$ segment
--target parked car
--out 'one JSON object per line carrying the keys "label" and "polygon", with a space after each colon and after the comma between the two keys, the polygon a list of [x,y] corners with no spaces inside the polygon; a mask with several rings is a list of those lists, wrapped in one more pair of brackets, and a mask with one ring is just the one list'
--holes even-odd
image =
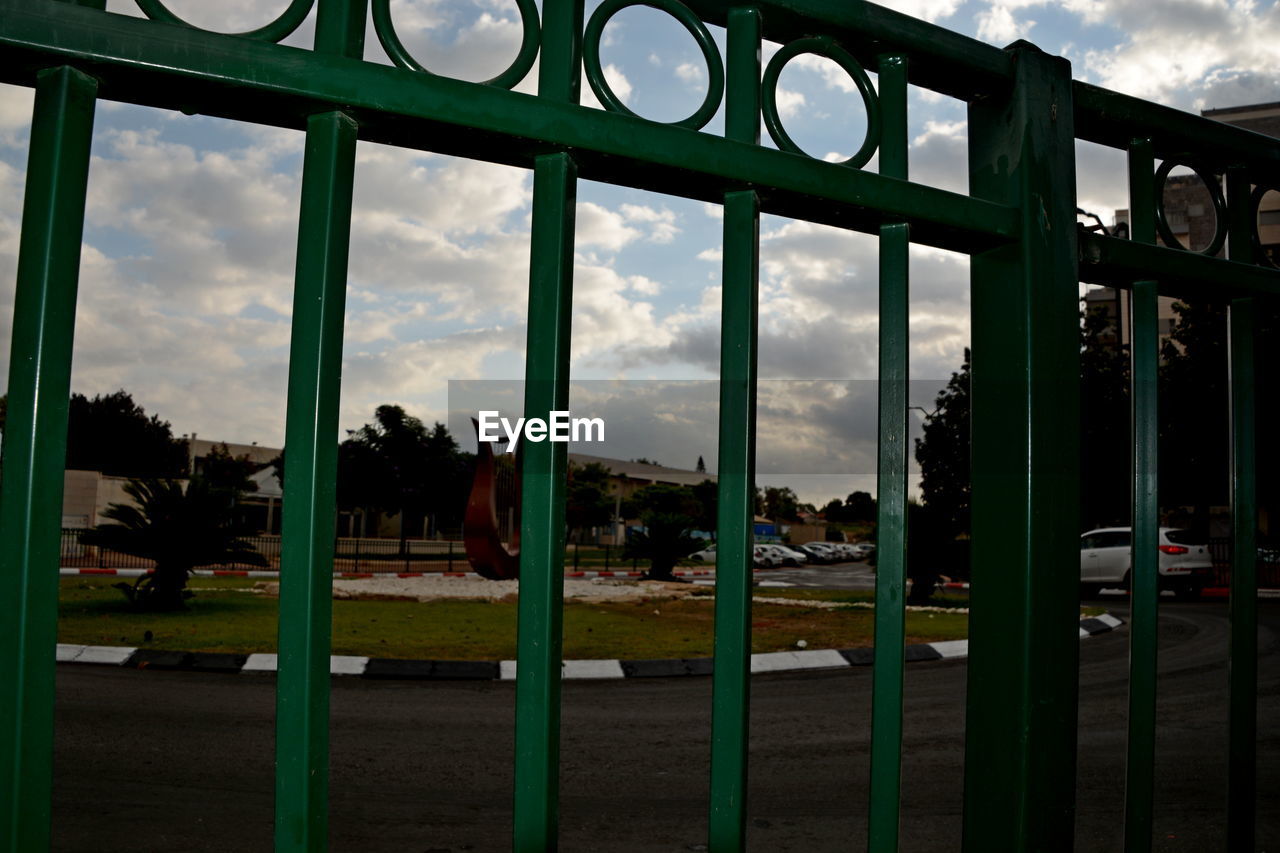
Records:
{"label": "parked car", "polygon": [[802,551],[778,544],[766,543],[756,547],[764,549],[778,557],[782,566],[794,567],[805,565],[809,560],[808,555]]}
{"label": "parked car", "polygon": [[[781,556],[765,550],[763,546],[753,546],[753,565],[759,567],[770,568],[782,565],[782,560]],[[714,543],[701,550],[689,555],[686,559],[694,562],[717,563],[717,547]]]}
{"label": "parked car", "polygon": [[795,546],[800,550],[809,555],[811,562],[826,563],[836,562],[839,558],[832,549],[828,548],[825,543],[819,542],[811,542]]}
{"label": "parked car", "polygon": [[716,562],[716,545],[713,543],[703,549],[694,553],[689,555],[686,559],[696,562],[707,562],[712,563]]}
{"label": "parked car", "polygon": [[852,544],[843,542],[829,542],[827,543],[841,559],[846,561],[854,559],[854,549]]}
{"label": "parked car", "polygon": [[[1158,532],[1158,577],[1160,589],[1173,590],[1180,598],[1197,599],[1212,575],[1213,565],[1206,538],[1189,530],[1172,528],[1160,528]],[[1129,587],[1131,580],[1132,529],[1128,527],[1093,529],[1081,535],[1081,593],[1086,597],[1094,595],[1105,586]]]}
{"label": "parked car", "polygon": [[756,545],[753,549],[753,562],[756,567],[765,568],[775,568],[783,564],[781,556],[765,546],[761,545]]}
{"label": "parked car", "polygon": [[858,543],[853,546],[855,560],[862,560],[867,559],[875,552],[876,548],[875,544],[869,543]]}

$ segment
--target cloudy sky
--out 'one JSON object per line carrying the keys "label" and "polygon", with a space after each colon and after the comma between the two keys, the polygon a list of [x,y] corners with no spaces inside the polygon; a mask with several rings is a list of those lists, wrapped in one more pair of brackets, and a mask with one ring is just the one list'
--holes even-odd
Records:
{"label": "cloudy sky", "polygon": [[[72,388],[89,395],[124,388],[181,434],[277,446],[282,442],[291,294],[303,135],[103,102],[95,125]],[[395,402],[428,421],[448,418],[449,381],[522,377],[531,180],[523,170],[360,143],[357,165],[341,421],[344,428],[360,426],[380,403]],[[575,387],[573,408],[619,425],[613,455],[655,457],[664,464],[691,468],[699,455],[715,466],[715,392],[719,337],[720,209],[713,205],[584,182],[579,191],[573,344],[574,379],[598,380]],[[798,221],[766,217],[762,226],[761,314],[761,480],[792,485],[814,503],[874,484],[874,378],[876,374],[876,240]],[[1257,0],[889,0],[888,5],[1000,46],[1022,37],[1071,60],[1077,78],[1189,110],[1280,100],[1280,8]],[[614,91],[644,117],[674,121],[693,111],[705,92],[706,70],[694,42],[673,20],[649,8],[631,8],[617,15],[607,29],[601,55]],[[399,35],[421,62],[435,72],[477,81],[497,75],[516,53],[521,28],[513,0],[392,0]],[[934,391],[958,366],[968,338],[967,265],[963,257],[917,249],[912,268],[912,372],[916,401],[928,408]],[[812,156],[844,159],[860,146],[863,110],[850,78],[828,61],[801,56],[781,76],[779,101],[789,133]],[[0,337],[8,341],[31,100],[29,90],[0,86]],[[964,104],[914,89],[911,98],[911,179],[964,192],[966,130]],[[1125,205],[1122,155],[1082,144],[1079,206],[1105,215]],[[288,0],[169,0],[170,7],[200,26],[232,31],[262,24],[285,7]],[[108,0],[109,12],[138,15],[132,0]],[[368,61],[388,62],[370,29]],[[310,20],[288,43],[308,45]],[[720,116],[703,132],[720,133]],[[598,105],[584,85],[584,103]]]}

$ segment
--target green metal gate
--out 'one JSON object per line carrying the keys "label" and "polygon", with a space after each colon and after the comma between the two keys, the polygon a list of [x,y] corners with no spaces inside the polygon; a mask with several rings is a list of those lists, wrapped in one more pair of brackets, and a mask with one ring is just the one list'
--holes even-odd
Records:
{"label": "green metal gate", "polygon": [[[136,0],[150,20],[104,13],[105,0],[0,0],[0,81],[36,88],[16,296],[0,517],[0,582],[3,586],[0,709],[0,845],[11,852],[47,849],[49,840],[60,509],[78,267],[95,100],[109,99],[306,131],[287,412],[288,459],[277,692],[276,850],[326,848],[330,613],[338,396],[354,157],[356,138],[532,168],[534,179],[525,416],[567,408],[575,189],[579,176],[724,205],[719,524],[709,848],[719,852],[744,847],[759,225],[761,211],[880,235],[880,528],[868,850],[898,849],[902,713],[907,462],[907,252],[911,241],[972,255],[973,349],[973,575],[964,842],[971,853],[1072,849],[1077,695],[1078,280],[1131,289],[1134,307],[1135,545],[1126,824],[1128,851],[1150,849],[1156,664],[1156,293],[1230,301],[1234,539],[1232,570],[1228,850],[1253,849],[1256,703],[1253,298],[1280,295],[1280,273],[1253,256],[1258,188],[1280,187],[1280,142],[1071,80],[1069,63],[1022,42],[1001,50],[859,0],[608,0],[584,26],[583,0],[545,0],[541,13],[523,0],[524,44],[510,70],[481,85],[426,73],[398,44],[385,0],[372,0],[375,28],[398,68],[361,61],[368,0],[320,0],[313,51],[277,45],[308,15],[315,0],[294,0],[273,24],[236,36],[189,28],[158,0]],[[556,849],[565,454],[561,443],[529,444],[524,479],[515,771],[515,850]],[[690,119],[666,125],[632,116],[610,92],[599,65],[599,39],[609,16],[632,4],[671,12],[699,41],[712,77],[706,102]],[[785,59],[805,51],[834,58],[859,82],[869,113],[867,144],[845,165],[807,158],[790,142],[777,117],[774,88]],[[907,181],[907,83],[969,102],[970,196]],[[1216,206],[1227,258],[1158,246],[1157,159],[1225,176],[1226,197]],[[1133,241],[1078,232],[1074,224],[1076,138],[1128,151]],[[540,56],[537,98],[508,91]],[[580,66],[607,110],[578,106]],[[724,95],[725,136],[701,133]],[[761,39],[785,45],[762,74]],[[704,24],[728,28],[724,61]],[[781,150],[759,145],[761,115]],[[879,175],[860,169],[878,148]],[[878,94],[861,69],[878,72]]]}

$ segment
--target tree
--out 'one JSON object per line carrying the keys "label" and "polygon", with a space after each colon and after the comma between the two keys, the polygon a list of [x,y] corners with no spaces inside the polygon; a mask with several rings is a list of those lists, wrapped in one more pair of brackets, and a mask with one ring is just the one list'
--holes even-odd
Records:
{"label": "tree", "polygon": [[132,479],[123,487],[134,503],[112,503],[103,514],[111,521],[81,535],[84,544],[102,547],[155,561],[154,571],[139,578],[133,585],[117,584],[136,607],[150,612],[185,609],[186,582],[193,567],[234,563],[266,567],[267,560],[242,538],[247,532],[238,522],[234,511],[236,492],[230,489],[216,487],[202,477],[194,477],[184,489],[181,482],[171,479]]}
{"label": "tree", "polygon": [[348,438],[339,445],[338,476],[338,504],[345,509],[372,509],[401,515],[401,551],[410,529],[422,529],[426,516],[432,515],[449,524],[459,523],[465,507],[473,461],[471,455],[462,452],[446,427],[438,422],[429,430],[419,418],[408,415],[401,406],[383,405],[376,408],[374,422],[348,432]]}
{"label": "tree", "polygon": [[844,504],[839,498],[834,498],[821,508],[819,514],[829,522],[837,522],[844,521]]}
{"label": "tree", "polygon": [[97,395],[90,399],[80,394],[72,394],[69,407],[67,456],[67,469],[94,470],[110,475],[145,479],[186,477],[189,464],[188,445],[185,440],[174,438],[170,424],[154,415],[148,416],[142,406],[135,403],[130,394],[122,389],[107,395]]}
{"label": "tree", "polygon": [[1100,309],[1089,310],[1086,302],[1081,327],[1080,436],[1081,453],[1080,484],[1080,524],[1086,528],[1130,524],[1130,458],[1132,447],[1130,436],[1130,385],[1131,368],[1129,348],[1117,346],[1104,338],[1115,335],[1112,320]]}
{"label": "tree", "polygon": [[[1159,489],[1163,507],[1192,506],[1197,524],[1207,525],[1210,506],[1225,506],[1229,501],[1230,469],[1230,408],[1228,318],[1226,304],[1191,301],[1173,303],[1177,319],[1163,347],[1159,387]],[[1255,325],[1255,360],[1257,445],[1256,471],[1275,471],[1280,464],[1280,446],[1263,438],[1266,429],[1280,414],[1280,309],[1274,303],[1258,302],[1250,313]],[[1258,477],[1258,504],[1273,508],[1280,499],[1280,486],[1274,477]]]}
{"label": "tree", "polygon": [[764,514],[771,519],[779,520],[792,520],[797,517],[799,509],[798,497],[790,487],[766,487],[764,491]]}
{"label": "tree", "polygon": [[924,505],[930,507],[934,523],[947,535],[954,537],[969,530],[971,483],[970,458],[970,415],[971,351],[966,347],[961,370],[952,374],[948,383],[937,397],[935,411],[925,418],[922,437],[916,440],[915,455],[921,469],[921,494]]}
{"label": "tree", "polygon": [[644,529],[629,531],[623,556],[650,560],[650,567],[646,577],[653,580],[674,581],[673,569],[678,561],[699,548],[703,541],[692,535],[701,506],[689,487],[666,484],[653,484],[637,491],[624,505],[624,515],[641,520]]}
{"label": "tree", "polygon": [[615,501],[607,490],[611,470],[600,463],[590,463],[579,465],[569,462],[569,478],[566,490],[566,525],[571,533],[578,532],[577,542],[581,543],[582,531],[594,527],[600,527],[610,523],[614,518]]}
{"label": "tree", "polygon": [[707,469],[703,458],[700,454],[697,461],[695,471],[699,473],[706,473]]}
{"label": "tree", "polygon": [[[184,477],[188,474],[188,444],[185,439],[174,439],[170,424],[154,415],[148,416],[143,408],[134,402],[129,392],[122,389],[107,395],[96,395],[91,399],[73,392],[69,402],[66,468],[97,471],[114,476],[145,478]],[[5,430],[7,417],[7,394],[0,397],[0,435]]]}
{"label": "tree", "polygon": [[252,476],[259,471],[259,466],[246,453],[238,457],[232,456],[226,443],[221,443],[213,446],[209,453],[197,461],[197,472],[212,488],[230,491],[238,495],[257,491],[258,485]]}
{"label": "tree", "polygon": [[716,482],[708,478],[693,486],[692,492],[699,505],[699,510],[695,519],[696,529],[703,532],[715,533],[718,525],[718,486]]}
{"label": "tree", "polygon": [[[1111,320],[1099,311],[1082,310],[1080,339],[1081,357],[1081,523],[1096,524],[1127,524],[1129,515],[1129,456],[1132,446],[1129,437],[1129,360],[1127,351],[1103,340]],[[916,441],[916,457],[921,467],[921,493],[928,525],[948,540],[968,533],[970,526],[971,474],[970,462],[970,413],[971,352],[966,348],[962,365],[936,399],[936,411],[925,419],[922,438]]]}

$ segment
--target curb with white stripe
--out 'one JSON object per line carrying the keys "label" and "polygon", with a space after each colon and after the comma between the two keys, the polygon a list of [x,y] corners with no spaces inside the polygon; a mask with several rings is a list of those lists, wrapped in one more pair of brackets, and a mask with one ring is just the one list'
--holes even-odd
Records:
{"label": "curb with white stripe", "polygon": [[[278,667],[277,654],[233,654],[151,650],[132,647],[93,646],[58,644],[57,661],[61,663],[111,665],[143,669],[229,672],[234,673],[275,673]],[[440,661],[391,659],[336,655],[330,657],[330,673],[335,676],[359,676],[367,678],[421,680],[516,680],[517,661]],[[565,660],[561,674],[565,680],[591,680],[712,674],[713,658],[621,660]],[[784,651],[751,655],[750,664],[752,674],[871,665],[875,657],[873,648]],[[906,662],[963,658],[968,656],[968,639],[905,646]],[[1123,624],[1123,620],[1106,613],[1080,620],[1080,638],[1111,631]]]}

